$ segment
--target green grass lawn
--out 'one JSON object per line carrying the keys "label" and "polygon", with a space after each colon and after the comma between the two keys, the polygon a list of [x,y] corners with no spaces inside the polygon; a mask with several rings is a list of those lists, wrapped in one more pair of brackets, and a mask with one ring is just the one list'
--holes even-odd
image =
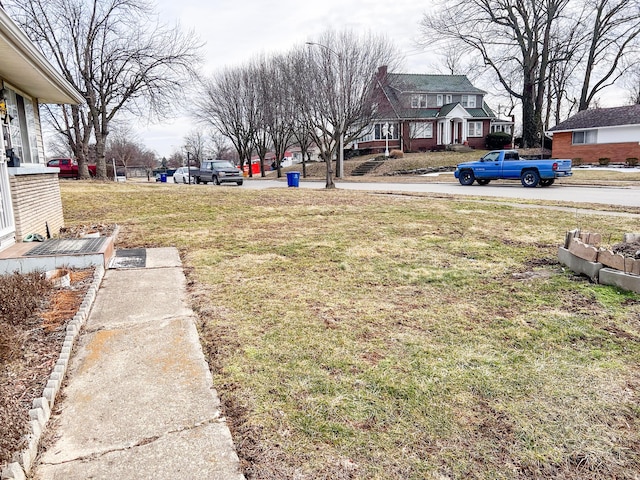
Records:
{"label": "green grass lawn", "polygon": [[178,246],[188,275],[191,304],[200,319],[201,338],[246,473],[249,479],[515,479],[634,479],[640,470],[640,297],[575,276],[557,263],[557,251],[566,231],[578,227],[618,241],[626,231],[639,231],[636,218],[597,216],[578,218],[575,214],[429,196],[384,196],[363,192],[286,189],[255,191],[232,187],[119,184],[65,182],[61,185],[67,223],[119,223],[119,247]]}

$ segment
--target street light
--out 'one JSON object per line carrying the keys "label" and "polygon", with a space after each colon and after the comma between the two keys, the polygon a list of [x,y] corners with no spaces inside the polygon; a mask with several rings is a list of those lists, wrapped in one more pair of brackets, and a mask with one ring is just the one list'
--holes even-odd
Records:
{"label": "street light", "polygon": [[[340,100],[339,105],[340,127],[340,136],[338,160],[336,167],[336,178],[343,178],[344,152],[344,105]],[[338,53],[327,46],[316,42],[306,42],[307,45],[312,46],[317,46],[322,48],[335,55],[338,59],[340,67],[340,88],[341,94],[344,89],[343,80],[343,63],[341,54]]]}

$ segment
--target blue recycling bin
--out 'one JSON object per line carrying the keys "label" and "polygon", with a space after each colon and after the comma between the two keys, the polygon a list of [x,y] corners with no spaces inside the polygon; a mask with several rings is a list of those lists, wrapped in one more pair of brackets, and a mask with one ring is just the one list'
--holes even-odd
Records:
{"label": "blue recycling bin", "polygon": [[299,187],[299,183],[300,173],[298,172],[287,172],[287,179],[288,187]]}
{"label": "blue recycling bin", "polygon": [[167,181],[167,177],[166,173],[161,173],[160,176],[160,181],[164,183],[168,182]]}

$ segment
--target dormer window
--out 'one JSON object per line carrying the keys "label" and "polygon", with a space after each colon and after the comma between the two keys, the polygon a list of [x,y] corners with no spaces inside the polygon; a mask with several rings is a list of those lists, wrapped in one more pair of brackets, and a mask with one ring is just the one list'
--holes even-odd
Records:
{"label": "dormer window", "polygon": [[427,95],[425,94],[415,94],[411,96],[411,108],[426,108],[427,106]]}
{"label": "dormer window", "polygon": [[461,103],[463,107],[468,108],[476,108],[476,96],[474,95],[462,95]]}
{"label": "dormer window", "polygon": [[448,104],[452,103],[452,95],[450,94],[437,94],[437,106],[440,107],[444,105],[444,104]]}

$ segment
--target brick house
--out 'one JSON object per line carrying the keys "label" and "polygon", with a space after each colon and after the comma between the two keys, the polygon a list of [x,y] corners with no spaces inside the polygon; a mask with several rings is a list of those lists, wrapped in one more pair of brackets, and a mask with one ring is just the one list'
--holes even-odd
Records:
{"label": "brick house", "polygon": [[22,31],[0,7],[0,51],[2,58],[0,65],[0,123],[2,127],[0,165],[0,250],[4,249],[29,234],[36,233],[45,236],[48,231],[55,234],[64,223],[58,178],[58,169],[46,167],[41,125],[38,107],[40,103],[61,104],[80,104],[85,100],[53,67]]}
{"label": "brick house", "polygon": [[580,112],[550,129],[549,133],[553,135],[552,157],[557,158],[568,158],[573,159],[575,163],[598,163],[600,158],[609,158],[611,163],[625,163],[628,158],[640,158],[640,104],[622,107],[591,109]]}
{"label": "brick house", "polygon": [[484,148],[486,134],[495,131],[513,132],[513,121],[498,119],[484,100],[486,92],[473,86],[465,75],[402,74],[388,73],[385,66],[379,68],[375,79],[376,119],[366,134],[353,143],[353,148],[361,151],[382,152],[388,148],[410,152],[443,149],[450,145],[467,145],[474,148]]}

